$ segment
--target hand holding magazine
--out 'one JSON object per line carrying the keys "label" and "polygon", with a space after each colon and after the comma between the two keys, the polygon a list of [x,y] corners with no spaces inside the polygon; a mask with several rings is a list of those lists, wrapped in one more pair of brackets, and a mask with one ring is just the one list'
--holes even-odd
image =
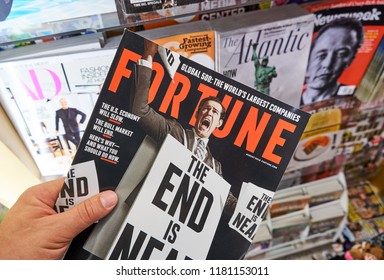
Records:
{"label": "hand holding magazine", "polygon": [[119,196],[119,203],[110,215],[85,231],[74,240],[66,255],[66,259],[239,259],[243,258],[272,200],[274,194],[309,119],[309,114],[270,97],[226,77],[175,53],[161,47],[148,58],[146,54],[150,45],[156,50],[155,44],[127,30],[123,36],[78,150],[56,205],[58,211],[64,211],[76,203],[99,191],[113,188]]}

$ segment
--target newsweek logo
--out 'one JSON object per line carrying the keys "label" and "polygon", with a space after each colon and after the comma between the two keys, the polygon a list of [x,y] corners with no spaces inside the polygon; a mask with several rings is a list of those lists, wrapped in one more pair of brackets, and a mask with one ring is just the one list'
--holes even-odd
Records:
{"label": "newsweek logo", "polygon": [[316,15],[315,21],[315,25],[318,26],[322,26],[329,23],[334,20],[341,18],[355,18],[359,20],[360,21],[379,21],[383,20],[381,18],[382,12],[377,9],[378,8],[374,8],[370,11],[358,12],[343,13],[339,14],[327,15],[320,14]]}

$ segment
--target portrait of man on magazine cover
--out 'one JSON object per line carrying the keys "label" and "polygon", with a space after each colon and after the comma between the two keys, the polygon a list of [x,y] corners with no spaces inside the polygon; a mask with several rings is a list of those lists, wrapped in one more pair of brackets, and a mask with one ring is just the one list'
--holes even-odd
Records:
{"label": "portrait of man on magazine cover", "polygon": [[339,78],[352,63],[356,55],[364,40],[364,31],[361,22],[354,18],[337,19],[327,24],[320,29],[315,39],[313,40],[309,57],[305,81],[305,90],[302,95],[301,106],[305,105],[339,96],[350,94],[350,92],[342,92],[344,85],[339,82]]}
{"label": "portrait of man on magazine cover", "polygon": [[[152,61],[155,54],[157,53],[158,45],[145,39],[143,57],[138,61],[135,76],[136,78],[133,87],[130,107],[132,113],[140,117],[139,123],[145,132],[160,146],[167,135],[170,134],[177,140],[183,144],[191,151],[202,161],[212,168],[217,173],[222,177],[222,167],[220,162],[214,158],[208,146],[209,138],[215,129],[220,127],[223,124],[226,112],[224,107],[219,99],[214,97],[208,97],[202,100],[199,105],[195,116],[196,120],[194,127],[186,129],[178,122],[174,119],[164,117],[149,106],[148,101],[150,82],[152,71]],[[233,209],[236,203],[236,198],[230,193],[227,202],[228,206]]]}
{"label": "portrait of man on magazine cover", "polygon": [[[141,166],[150,166],[152,163],[147,163],[148,159],[154,154],[149,155],[147,150],[160,149],[168,133],[221,177],[223,177],[222,165],[213,155],[208,143],[209,139],[213,132],[223,124],[226,113],[226,111],[220,100],[215,97],[208,97],[201,100],[197,108],[195,116],[196,120],[195,125],[189,128],[184,128],[182,124],[175,119],[163,116],[149,105],[149,92],[151,83],[152,69],[152,62],[154,57],[158,52],[158,45],[148,40],[144,40],[144,50],[142,58],[138,60],[134,72],[134,76],[130,91],[131,93],[128,106],[130,112],[139,117],[138,124],[147,136],[141,147],[143,152],[137,152],[136,156],[142,157],[135,162],[140,162]],[[88,239],[84,248],[99,258],[106,258],[111,245],[119,227],[129,212],[140,191],[143,182],[141,178],[137,184],[132,183],[132,177],[141,177],[136,174],[129,176],[124,176],[116,190],[120,197],[119,202],[115,210],[108,218],[101,221]],[[219,226],[221,233],[219,237],[225,238],[224,232],[228,234],[239,235],[227,226],[236,207],[237,199],[230,191],[223,207]],[[219,259],[221,256],[216,247],[211,249],[209,258]],[[142,173],[145,172],[141,170],[135,173]],[[126,172],[131,173],[130,168]],[[145,174],[140,175],[145,178]]]}
{"label": "portrait of man on magazine cover", "polygon": [[[178,122],[174,119],[164,117],[149,106],[148,101],[150,82],[152,71],[151,66],[153,58],[158,50],[158,45],[145,39],[144,44],[144,52],[142,58],[138,61],[133,86],[131,102],[131,112],[140,117],[139,123],[145,132],[160,146],[167,134],[171,134],[176,139],[180,142],[223,178],[221,163],[214,158],[208,146],[209,138],[215,129],[219,128],[223,124],[225,116],[225,109],[218,98],[214,97],[209,97],[201,100],[195,115],[196,119],[194,127],[189,128],[185,128]],[[219,226],[220,235],[216,235],[207,259],[225,259],[225,253],[222,249],[222,243],[230,236],[238,234],[229,228],[228,224],[237,202],[237,198],[230,191],[223,209],[223,211]],[[203,143],[201,148],[199,143]]]}

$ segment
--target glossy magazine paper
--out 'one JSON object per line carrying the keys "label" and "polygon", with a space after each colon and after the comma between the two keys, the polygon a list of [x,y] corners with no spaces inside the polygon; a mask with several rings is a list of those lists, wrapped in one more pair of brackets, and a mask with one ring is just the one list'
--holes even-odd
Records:
{"label": "glossy magazine paper", "polygon": [[[74,240],[66,255],[66,259],[239,259],[243,258],[265,214],[309,118],[309,114],[258,92],[143,38],[127,30],[124,34],[104,84],[59,198],[56,204],[58,211],[64,211],[94,193],[113,188],[119,196],[119,203],[110,215],[81,234]],[[202,127],[211,129],[218,117],[214,108],[220,111],[222,107],[216,100],[199,106],[200,101],[209,96],[218,98],[226,110],[226,116],[210,136],[203,159],[193,152],[196,145],[194,134],[200,134]],[[153,56],[153,62],[146,65],[142,59],[147,57],[147,45],[158,50]],[[160,53],[166,53],[164,61]]]}

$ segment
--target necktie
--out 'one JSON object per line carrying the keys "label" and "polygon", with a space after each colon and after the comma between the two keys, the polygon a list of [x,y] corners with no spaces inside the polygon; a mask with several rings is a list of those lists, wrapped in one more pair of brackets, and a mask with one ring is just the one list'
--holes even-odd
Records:
{"label": "necktie", "polygon": [[205,157],[206,151],[204,141],[200,138],[198,138],[197,141],[197,145],[195,151],[196,156],[201,160],[203,161]]}

